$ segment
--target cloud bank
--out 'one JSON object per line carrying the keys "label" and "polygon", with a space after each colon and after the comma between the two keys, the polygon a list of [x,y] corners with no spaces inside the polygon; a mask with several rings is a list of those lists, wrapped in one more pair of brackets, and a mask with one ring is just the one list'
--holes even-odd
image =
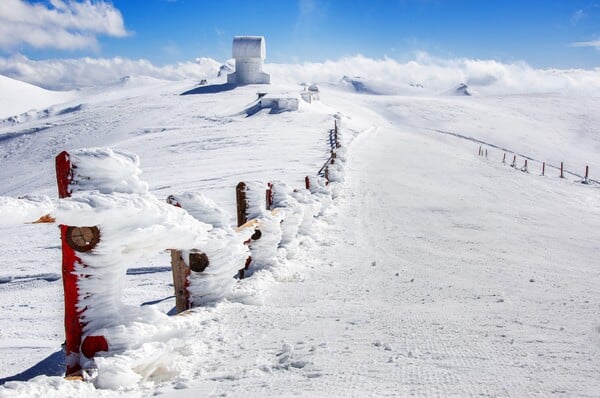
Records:
{"label": "cloud bank", "polygon": [[[272,82],[279,82],[297,84],[302,82],[339,83],[343,76],[359,76],[370,92],[385,94],[435,95],[446,93],[464,82],[475,94],[510,94],[555,92],[580,95],[600,95],[600,69],[536,69],[522,62],[508,64],[492,60],[460,59],[439,59],[423,53],[408,62],[399,62],[390,58],[370,59],[359,55],[321,63],[281,64],[265,64],[265,70],[272,75]],[[124,76],[148,76],[164,80],[211,79],[216,77],[221,63],[209,58],[200,58],[192,61],[163,66],[157,66],[146,60],[135,60],[124,58],[84,58],[74,59],[32,60],[20,55],[7,58],[0,57],[0,74],[50,89],[69,89],[111,83]]]}
{"label": "cloud bank", "polygon": [[123,37],[128,35],[121,13],[110,3],[103,1],[92,2],[88,0],[81,2],[69,0],[50,0],[48,5],[41,3],[31,4],[22,0],[1,0],[0,5],[0,49],[7,50],[12,50],[22,45],[26,45],[38,48],[48,48],[68,50],[97,48],[98,44],[96,35],[106,35],[116,37]]}

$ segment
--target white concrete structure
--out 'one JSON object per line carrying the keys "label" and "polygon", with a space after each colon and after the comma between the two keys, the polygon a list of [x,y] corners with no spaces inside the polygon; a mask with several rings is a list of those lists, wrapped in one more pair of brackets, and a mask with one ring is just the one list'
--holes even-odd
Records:
{"label": "white concrete structure", "polygon": [[270,84],[270,75],[262,71],[263,63],[266,56],[265,39],[261,36],[236,36],[233,40],[233,57],[235,60],[235,73],[229,74],[227,78],[228,84],[244,85],[245,84]]}

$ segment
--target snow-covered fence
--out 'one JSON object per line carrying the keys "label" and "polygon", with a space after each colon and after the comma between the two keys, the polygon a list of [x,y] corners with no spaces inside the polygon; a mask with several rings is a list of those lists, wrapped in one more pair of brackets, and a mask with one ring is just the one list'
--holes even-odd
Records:
{"label": "snow-covered fence", "polygon": [[119,353],[154,340],[169,323],[167,315],[149,306],[142,307],[126,305],[121,300],[127,265],[140,258],[170,249],[174,280],[177,311],[217,301],[229,294],[240,279],[262,269],[277,275],[281,262],[297,254],[301,236],[315,238],[313,231],[315,220],[332,204],[343,178],[345,151],[339,140],[338,121],[328,135],[330,157],[314,179],[305,178],[305,189],[294,189],[280,181],[239,183],[236,188],[238,229],[230,226],[230,215],[199,193],[183,193],[169,196],[164,202],[149,193],[148,185],[139,179],[139,159],[135,154],[103,148],[83,149],[59,154],[56,159],[57,182],[60,199],[51,216],[61,225],[62,267],[65,296],[66,374],[81,377],[86,370],[96,367],[94,358],[98,352]]}
{"label": "snow-covered fence", "polygon": [[[559,167],[550,165],[553,168],[559,170],[559,178],[564,179],[566,172],[580,179],[576,181],[584,184],[600,184],[600,181],[594,180],[589,178],[589,165],[585,166],[583,175],[580,175],[574,172],[565,170],[564,163],[562,160]],[[529,160],[535,162],[535,159],[521,155],[520,156],[524,157],[524,163],[522,167],[518,168],[517,165],[517,155],[513,153],[513,158],[510,167],[514,168],[526,173],[529,173]],[[546,161],[541,161],[541,171],[540,176],[546,176]],[[484,149],[482,145],[480,145],[478,151],[478,155],[487,157],[487,149]],[[502,164],[506,164],[506,152],[503,152]]]}
{"label": "snow-covered fence", "polygon": [[138,259],[169,249],[178,251],[177,260],[181,260],[191,271],[184,279],[188,293],[186,306],[193,306],[218,300],[231,289],[235,281],[233,277],[240,261],[247,257],[248,251],[242,242],[247,239],[246,233],[238,233],[227,225],[229,217],[200,194],[184,194],[173,197],[180,207],[159,200],[149,193],[147,184],[139,180],[139,160],[135,155],[106,148],[94,148],[62,153],[57,157],[57,178],[60,200],[54,214],[61,225],[61,235],[63,254],[63,278],[65,290],[65,320],[67,375],[75,375],[94,365],[93,357],[100,351],[119,352],[154,340],[162,331],[160,326],[168,323],[168,316],[153,308],[125,305],[121,300],[127,264]]}

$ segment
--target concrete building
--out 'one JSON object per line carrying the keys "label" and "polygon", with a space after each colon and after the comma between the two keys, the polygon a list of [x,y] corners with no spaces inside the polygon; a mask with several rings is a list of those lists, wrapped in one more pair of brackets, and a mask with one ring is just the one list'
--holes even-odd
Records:
{"label": "concrete building", "polygon": [[266,54],[265,39],[261,36],[236,36],[233,40],[233,45],[232,49],[235,62],[235,73],[229,74],[227,77],[228,84],[240,85],[251,84],[270,84],[270,75],[263,72],[262,68]]}

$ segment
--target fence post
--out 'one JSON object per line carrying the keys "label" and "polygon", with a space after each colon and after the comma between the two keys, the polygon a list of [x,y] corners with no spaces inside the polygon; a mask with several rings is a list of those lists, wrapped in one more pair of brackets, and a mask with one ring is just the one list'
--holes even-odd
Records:
{"label": "fence post", "polygon": [[582,182],[585,184],[589,184],[589,165],[586,165],[585,168],[585,173],[584,180]]}
{"label": "fence post", "polygon": [[542,169],[541,176],[544,176],[545,174],[545,164],[547,163],[543,162],[542,165]]}
{"label": "fence post", "polygon": [[[247,222],[247,215],[248,205],[246,191],[247,186],[244,182],[240,182],[236,187],[236,196],[237,218],[238,228]],[[249,269],[252,258],[250,255],[246,260],[243,268],[238,271],[239,279],[243,279],[245,275],[245,270]],[[244,243],[246,244],[250,244],[251,240]]]}
{"label": "fence post", "polygon": [[506,153],[504,153],[503,156],[502,163],[505,164],[506,164]]}
{"label": "fence post", "polygon": [[564,178],[564,165],[562,161],[561,160],[560,171],[560,178]]}
{"label": "fence post", "polygon": [[246,185],[244,182],[240,182],[236,187],[236,196],[237,218],[237,223],[238,227],[246,223],[247,221],[247,213],[248,205],[246,195]]}
{"label": "fence post", "polygon": [[[171,249],[171,264],[173,279],[174,292],[176,303],[176,313],[180,313],[190,308],[190,301],[189,282],[188,278],[190,274],[190,269],[185,262],[181,251],[179,250]],[[173,195],[169,195],[166,200],[167,203],[177,207],[182,208],[181,205]]]}
{"label": "fence post", "polygon": [[[59,227],[61,232],[62,264],[62,274],[64,293],[65,321],[65,338],[66,376],[77,376],[81,374],[80,352],[86,357],[91,358],[98,352],[108,350],[108,344],[104,336],[87,336],[82,342],[82,336],[84,324],[82,320],[83,310],[78,309],[79,298],[78,277],[75,270],[78,265],[82,268],[87,267],[74,251],[85,252],[91,251],[100,240],[100,231],[96,226],[88,227],[75,227],[61,224]],[[73,169],[77,167],[71,163],[69,153],[63,150],[55,159],[56,174],[59,198],[63,199],[71,196],[71,185],[73,181]]]}
{"label": "fence post", "polygon": [[482,147],[480,144],[478,151],[478,156],[482,156]]}
{"label": "fence post", "polygon": [[271,209],[273,205],[273,185],[270,181],[268,184],[267,182],[266,199],[266,210],[271,210]]}
{"label": "fence post", "polygon": [[185,262],[182,255],[182,252],[178,250],[171,250],[171,265],[172,269],[174,290],[176,302],[176,312],[180,313],[190,308],[189,282],[188,278],[190,274],[190,269]]}
{"label": "fence post", "polygon": [[336,154],[334,150],[331,150],[331,154],[330,159],[331,159],[330,163],[333,164],[335,164]]}
{"label": "fence post", "polygon": [[306,176],[305,179],[305,188],[308,190],[310,190],[310,181],[309,176]]}
{"label": "fence post", "polygon": [[488,151],[489,150],[485,149],[485,156],[487,159],[488,155]]}
{"label": "fence post", "polygon": [[515,168],[516,166],[516,155],[513,155],[513,160],[511,166],[511,167]]}
{"label": "fence post", "polygon": [[525,159],[523,168],[520,170],[527,173],[528,171],[528,161],[529,160]]}

